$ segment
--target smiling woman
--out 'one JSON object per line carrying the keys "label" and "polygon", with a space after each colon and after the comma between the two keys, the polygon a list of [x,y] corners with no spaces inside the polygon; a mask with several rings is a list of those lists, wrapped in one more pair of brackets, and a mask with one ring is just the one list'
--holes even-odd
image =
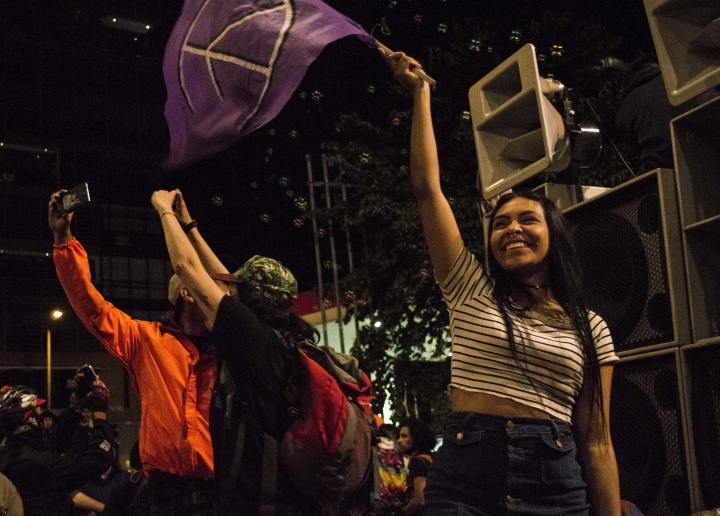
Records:
{"label": "smiling woman", "polygon": [[490,220],[488,271],[465,247],[452,210],[441,189],[439,164],[431,117],[429,88],[411,72],[420,64],[402,53],[385,55],[397,81],[413,92],[414,106],[411,137],[411,180],[436,277],[448,307],[452,337],[451,400],[453,413],[448,417],[442,445],[428,471],[422,515],[443,516],[459,513],[480,516],[513,513],[528,515],[565,514],[588,516],[591,508],[595,514],[620,516],[620,497],[617,467],[608,426],[611,377],[616,358],[609,332],[602,318],[584,308],[571,240],[560,210],[546,198],[531,192],[512,193],[500,198]]}
{"label": "smiling woman", "polygon": [[[506,301],[500,303],[502,312],[511,307],[525,311],[530,310],[555,320],[570,322],[572,318],[580,334],[591,335],[581,315],[584,311],[575,308],[585,307],[579,293],[578,272],[574,263],[574,254],[565,221],[559,209],[550,200],[531,192],[521,192],[507,195],[501,198],[491,216],[489,236],[491,251],[488,261],[490,274],[495,281],[495,297]],[[512,332],[509,337],[511,349],[515,348]],[[594,347],[586,342],[588,348]]]}
{"label": "smiling woman", "polygon": [[517,197],[503,205],[494,215],[490,241],[492,253],[502,268],[515,274],[519,282],[531,285],[543,285],[547,283],[547,263],[546,259],[549,247],[549,232],[543,208],[540,202],[521,197]]}

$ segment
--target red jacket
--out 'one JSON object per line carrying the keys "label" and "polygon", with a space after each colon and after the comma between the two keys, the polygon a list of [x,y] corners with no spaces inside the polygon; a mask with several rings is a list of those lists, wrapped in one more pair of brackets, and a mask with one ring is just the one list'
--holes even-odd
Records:
{"label": "red jacket", "polygon": [[141,400],[140,457],[146,471],[157,470],[177,474],[187,478],[206,479],[213,477],[213,452],[209,429],[209,419],[211,392],[215,380],[216,364],[214,353],[200,354],[190,340],[170,334],[160,323],[133,319],[106,301],[91,283],[87,253],[77,240],[73,239],[68,244],[54,245],[54,259],[58,276],[72,307],[89,332],[93,334],[109,352],[120,360],[129,373]]}

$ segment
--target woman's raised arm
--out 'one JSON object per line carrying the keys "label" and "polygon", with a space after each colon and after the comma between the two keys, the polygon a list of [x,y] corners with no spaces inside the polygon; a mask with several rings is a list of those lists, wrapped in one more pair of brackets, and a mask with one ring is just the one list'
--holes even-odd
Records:
{"label": "woman's raised arm", "polygon": [[457,223],[449,203],[443,193],[440,184],[440,172],[436,142],[432,122],[430,102],[430,86],[412,72],[414,68],[420,67],[420,63],[401,52],[387,54],[383,53],[386,61],[391,69],[396,80],[413,93],[413,114],[411,132],[411,154],[410,167],[413,188],[437,281],[445,280],[450,268],[459,254],[463,244]]}

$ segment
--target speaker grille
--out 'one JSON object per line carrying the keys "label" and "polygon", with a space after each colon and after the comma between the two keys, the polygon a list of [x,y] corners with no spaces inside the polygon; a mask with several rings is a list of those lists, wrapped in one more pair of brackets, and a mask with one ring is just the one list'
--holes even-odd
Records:
{"label": "speaker grille", "polygon": [[663,242],[664,236],[657,181],[644,181],[625,191],[613,192],[591,203],[592,209],[571,211],[567,214],[583,274],[583,291],[588,307],[600,315],[607,323],[613,337],[616,351],[625,351],[674,341],[674,325],[669,292],[667,268]]}
{"label": "speaker grille", "polygon": [[681,410],[679,399],[675,353],[622,362],[616,366],[613,381],[610,418],[612,438],[618,464],[622,499],[635,503],[646,516],[671,516],[690,513],[690,499],[685,460],[685,445],[683,440]]}
{"label": "speaker grille", "polygon": [[720,439],[720,344],[688,351],[690,378],[693,434],[696,453],[696,460],[704,507],[709,508],[720,507]]}

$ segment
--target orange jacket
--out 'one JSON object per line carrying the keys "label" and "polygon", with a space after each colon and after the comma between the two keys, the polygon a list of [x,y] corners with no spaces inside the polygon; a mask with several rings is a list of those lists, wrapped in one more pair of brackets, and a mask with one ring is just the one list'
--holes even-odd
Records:
{"label": "orange jacket", "polygon": [[140,456],[145,471],[158,470],[196,479],[207,479],[213,476],[213,452],[209,429],[210,398],[215,379],[216,365],[214,353],[201,355],[189,340],[169,334],[160,323],[133,319],[106,301],[91,283],[87,253],[77,240],[73,239],[68,244],[54,245],[54,259],[59,279],[74,310],[89,332],[93,334],[110,353],[119,359],[130,374],[141,401]]}

